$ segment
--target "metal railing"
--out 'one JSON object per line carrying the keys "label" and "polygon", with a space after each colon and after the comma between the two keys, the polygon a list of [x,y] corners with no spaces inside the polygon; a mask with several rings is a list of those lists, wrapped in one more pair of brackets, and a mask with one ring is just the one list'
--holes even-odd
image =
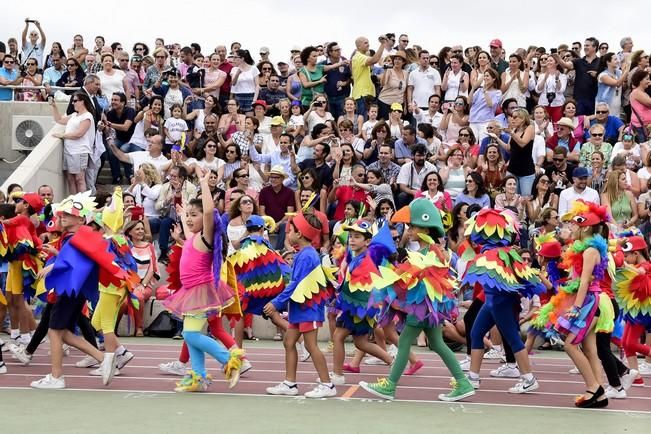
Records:
{"label": "metal railing", "polygon": [[0,89],[10,89],[12,92],[10,100],[3,100],[5,101],[26,102],[30,103],[47,102],[45,101],[25,101],[15,100],[16,90],[33,90],[42,91],[51,94],[59,90],[64,91],[75,91],[81,89],[81,87],[72,87],[50,86],[35,86],[13,85],[0,85]]}

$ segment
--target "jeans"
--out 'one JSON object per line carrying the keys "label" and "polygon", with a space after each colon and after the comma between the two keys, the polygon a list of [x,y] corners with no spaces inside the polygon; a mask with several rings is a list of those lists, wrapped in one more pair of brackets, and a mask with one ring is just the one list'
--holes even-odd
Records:
{"label": "jeans", "polygon": [[[111,149],[107,147],[106,152],[106,156],[108,159],[110,167],[112,179],[114,184],[118,184],[121,177],[120,162],[111,150]],[[115,142],[117,148],[121,149],[124,143],[116,139],[116,144]],[[127,178],[128,181],[131,178]],[[126,169],[125,174],[126,176]]]}
{"label": "jeans", "polygon": [[328,96],[328,105],[329,111],[332,115],[336,122],[339,116],[344,114],[344,101],[345,97],[340,97],[334,96],[332,97]]}
{"label": "jeans", "polygon": [[285,222],[278,224],[278,230],[276,234],[277,236],[275,249],[279,251],[280,251],[284,250],[284,246],[286,231],[286,224]]}
{"label": "jeans", "polygon": [[161,254],[161,257],[166,256],[169,249],[170,236],[170,232],[174,223],[174,220],[168,217],[149,217],[149,223],[152,234],[159,233],[159,246]]}
{"label": "jeans", "polygon": [[516,178],[518,187],[518,193],[523,196],[527,196],[531,195],[534,180],[536,175],[535,174],[524,176],[518,176],[511,173],[507,171],[507,175],[513,176]]}
{"label": "jeans", "polygon": [[368,114],[367,112],[370,104],[373,103],[375,98],[371,96],[364,96],[356,100],[357,110],[358,115],[362,115],[365,121],[368,119]]}

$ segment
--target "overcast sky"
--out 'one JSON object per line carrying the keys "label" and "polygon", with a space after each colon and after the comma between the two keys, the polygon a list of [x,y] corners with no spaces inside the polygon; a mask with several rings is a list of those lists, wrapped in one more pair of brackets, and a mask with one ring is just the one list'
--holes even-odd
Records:
{"label": "overcast sky", "polygon": [[[501,38],[508,53],[522,46],[535,45],[549,47],[593,36],[609,43],[611,51],[618,51],[621,36],[632,36],[636,49],[651,49],[651,28],[648,24],[648,3],[640,0],[618,2],[612,1],[564,0],[493,2],[479,0],[453,1],[428,1],[366,0],[362,1],[328,0],[324,1],[254,0],[153,2],[117,0],[74,3],[33,0],[21,7],[20,1],[11,8],[3,8],[0,30],[0,39],[5,41],[12,36],[20,39],[25,17],[40,20],[49,42],[60,41],[65,49],[71,47],[74,33],[83,34],[86,48],[93,48],[95,35],[103,35],[108,43],[119,41],[129,53],[134,42],[142,41],[153,47],[155,38],[161,36],[168,43],[178,42],[184,45],[199,41],[204,53],[211,52],[216,45],[240,41],[257,60],[259,48],[264,45],[270,48],[272,61],[287,60],[291,46],[295,44],[303,46],[335,40],[340,43],[346,56],[353,50],[355,37],[362,35],[369,37],[373,48],[377,45],[377,36],[382,32],[407,33],[412,43],[436,52],[446,44],[479,45],[486,48],[491,38]],[[229,11],[224,10],[224,5],[233,5]]]}

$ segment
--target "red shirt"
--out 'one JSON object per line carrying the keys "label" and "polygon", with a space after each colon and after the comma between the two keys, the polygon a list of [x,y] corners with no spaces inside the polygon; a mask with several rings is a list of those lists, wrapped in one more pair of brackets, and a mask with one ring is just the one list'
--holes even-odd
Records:
{"label": "red shirt", "polygon": [[229,95],[231,90],[231,78],[230,73],[234,66],[227,61],[218,66],[218,69],[226,73],[226,78],[223,84],[220,88],[220,95]]}
{"label": "red shirt", "polygon": [[364,203],[368,210],[369,205],[368,204],[368,195],[364,190],[350,186],[339,186],[335,193],[337,201],[336,209],[334,215],[334,220],[342,220],[344,217],[345,204],[350,200],[356,200]]}
{"label": "red shirt", "polygon": [[287,212],[289,207],[295,208],[295,198],[293,190],[283,185],[279,191],[275,192],[271,186],[266,186],[260,191],[259,198],[259,205],[265,207],[264,214],[273,218],[276,223],[282,220]]}

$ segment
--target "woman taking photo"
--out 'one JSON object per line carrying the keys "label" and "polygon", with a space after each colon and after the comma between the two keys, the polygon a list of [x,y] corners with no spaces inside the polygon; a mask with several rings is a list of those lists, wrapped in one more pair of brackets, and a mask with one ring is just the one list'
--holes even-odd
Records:
{"label": "woman taking photo", "polygon": [[476,172],[471,172],[467,174],[465,182],[465,189],[455,198],[455,204],[464,203],[471,205],[475,204],[479,205],[483,208],[489,208],[491,203],[490,198],[486,192],[481,175]]}
{"label": "woman taking photo", "polygon": [[329,120],[335,120],[331,113],[327,111],[328,101],[326,94],[319,94],[314,96],[314,100],[310,105],[308,109],[303,116],[305,125],[308,131],[313,131],[316,125],[325,123]]}
{"label": "woman taking photo", "polygon": [[73,195],[88,190],[85,180],[85,174],[95,138],[94,109],[93,105],[86,93],[77,91],[71,99],[74,111],[70,116],[61,117],[53,98],[50,103],[55,121],[59,124],[65,125],[65,133],[54,133],[53,136],[63,140],[63,168],[66,178],[69,193]]}
{"label": "woman taking photo", "polygon": [[519,107],[526,107],[526,94],[528,87],[529,70],[528,63],[524,63],[522,58],[517,54],[511,54],[509,57],[509,68],[501,74],[501,80],[502,83],[501,90],[503,94],[502,101],[511,98],[515,99]]}
{"label": "woman taking photo", "polygon": [[[21,78],[22,80],[18,83],[22,86],[41,86],[43,79],[42,74],[38,73],[38,64],[36,58],[28,58],[25,63],[26,69]],[[42,101],[42,96],[40,91],[36,89],[23,89],[16,92],[16,100],[19,101],[31,102]]]}
{"label": "woman taking photo", "polygon": [[[77,60],[72,58],[66,60],[66,69],[63,73],[60,79],[56,82],[56,86],[61,87],[82,87],[85,76],[84,72]],[[70,91],[66,90],[65,94],[71,94],[75,92],[71,90]]]}
{"label": "woman taking photo", "polygon": [[149,147],[145,135],[145,130],[154,129],[161,132],[164,123],[163,116],[163,98],[155,94],[149,101],[149,105],[139,112],[134,119],[134,131],[128,143],[121,146],[121,150],[126,153],[138,151],[146,151]]}
{"label": "woman taking photo", "polygon": [[234,53],[232,62],[234,66],[230,73],[231,77],[231,92],[234,98],[237,102],[241,111],[246,114],[252,114],[252,102],[258,99],[259,89],[259,71],[255,66],[252,58],[248,50],[239,49]]}
{"label": "woman taking photo", "polygon": [[563,73],[563,69],[558,65],[554,56],[548,56],[544,73],[539,76],[536,86],[536,91],[540,94],[538,104],[544,107],[553,123],[558,122],[562,116],[562,107],[565,101],[564,91],[567,83],[567,76]]}
{"label": "woman taking photo", "polygon": [[469,99],[471,102],[469,118],[470,126],[479,142],[481,142],[486,135],[486,127],[489,122],[495,118],[496,111],[500,104],[502,94],[500,90],[500,79],[498,73],[490,67],[485,73],[482,86],[480,88],[480,81],[476,81],[473,85],[470,92]]}
{"label": "woman taking photo", "polygon": [[520,108],[513,112],[511,119],[511,127],[508,131],[510,135],[509,143],[505,143],[499,136],[493,133],[489,133],[490,137],[496,141],[502,148],[510,153],[508,174],[513,176],[516,181],[516,185],[517,189],[522,196],[531,196],[532,186],[535,176],[535,165],[532,156],[535,131],[534,127],[531,123],[528,112],[524,109]]}
{"label": "woman taking photo", "polygon": [[469,107],[467,99],[465,96],[458,96],[453,102],[444,104],[443,111],[444,115],[440,125],[440,129],[443,134],[444,142],[449,146],[458,143],[459,133],[460,129],[469,125]]}
{"label": "woman taking photo", "polygon": [[404,51],[397,51],[392,57],[392,68],[384,70],[380,77],[380,82],[381,90],[378,96],[378,118],[388,120],[391,109],[391,105],[395,103],[404,104],[409,74],[405,69],[407,59]]}
{"label": "woman taking photo", "polygon": [[341,149],[341,154],[335,157],[334,156],[335,164],[333,170],[333,179],[339,179],[339,185],[350,185],[352,180],[352,169],[358,162],[355,152],[351,144],[346,143],[342,143],[340,147]]}
{"label": "woman taking photo", "polygon": [[[190,121],[194,120],[194,132],[201,134],[205,131],[205,125],[204,123],[206,116],[214,115],[218,118],[220,114],[220,107],[218,98],[212,95],[207,95],[204,100],[204,108],[193,109],[191,112],[186,114],[185,119],[186,121]],[[185,99],[184,105],[187,107],[189,102],[191,102],[192,96]]]}
{"label": "woman taking photo", "polygon": [[601,204],[606,207],[620,229],[625,229],[636,225],[638,220],[638,213],[636,201],[634,196],[626,187],[626,173],[614,170],[608,173],[606,184],[601,197]]}

